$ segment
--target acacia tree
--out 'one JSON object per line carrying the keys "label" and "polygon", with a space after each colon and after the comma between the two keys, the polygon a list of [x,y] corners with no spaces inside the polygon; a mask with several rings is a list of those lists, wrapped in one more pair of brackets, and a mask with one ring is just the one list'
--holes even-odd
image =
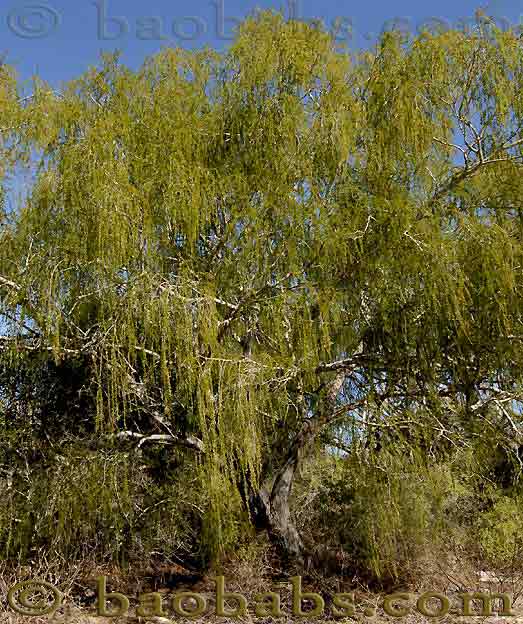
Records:
{"label": "acacia tree", "polygon": [[375,51],[353,56],[338,48],[322,29],[264,12],[246,21],[228,52],[164,50],[133,72],[111,55],[58,93],[39,83],[25,99],[10,68],[1,67],[3,169],[23,160],[35,169],[35,182],[27,201],[5,213],[1,231],[0,288],[2,395],[8,414],[28,414],[21,376],[45,391],[51,370],[60,383],[53,399],[53,423],[49,418],[49,393],[32,391],[40,425],[48,432],[60,411],[71,429],[89,421],[98,440],[129,440],[141,445],[165,443],[187,447],[210,500],[205,525],[217,545],[237,500],[288,554],[299,560],[305,548],[292,523],[289,500],[296,469],[315,441],[335,446],[334,431],[408,425],[435,444],[477,434],[478,424],[517,434],[522,375],[522,252],[523,44],[516,36],[480,24],[474,33],[449,32],[407,40],[397,33],[385,33]]}

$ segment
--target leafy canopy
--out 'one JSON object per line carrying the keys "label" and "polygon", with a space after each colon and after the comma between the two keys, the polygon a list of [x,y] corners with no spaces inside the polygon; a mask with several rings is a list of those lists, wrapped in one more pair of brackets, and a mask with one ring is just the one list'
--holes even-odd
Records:
{"label": "leafy canopy", "polygon": [[2,170],[6,180],[15,163],[32,167],[36,179],[27,200],[5,211],[0,229],[1,366],[37,368],[72,361],[82,368],[87,409],[100,435],[126,430],[142,430],[148,414],[155,413],[174,436],[195,436],[201,443],[197,469],[209,496],[209,524],[217,543],[243,479],[256,483],[306,419],[314,420],[328,380],[342,372],[337,411],[322,422],[351,430],[356,417],[391,422],[400,414],[420,421],[423,430],[461,433],[476,427],[475,415],[502,397],[518,401],[522,378],[522,182],[523,67],[522,42],[514,35],[481,26],[473,33],[450,32],[407,40],[397,33],[386,33],[374,52],[352,55],[338,48],[323,30],[267,12],[246,20],[228,52],[164,50],[131,72],[113,54],[56,93],[38,81],[27,99],[10,68],[1,68],[0,87]]}

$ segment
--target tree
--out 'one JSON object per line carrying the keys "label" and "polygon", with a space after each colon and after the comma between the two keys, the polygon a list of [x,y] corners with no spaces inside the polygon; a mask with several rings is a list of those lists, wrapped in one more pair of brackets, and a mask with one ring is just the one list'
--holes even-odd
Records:
{"label": "tree", "polygon": [[58,93],[41,83],[25,99],[9,67],[1,67],[4,169],[37,156],[35,185],[25,204],[5,213],[1,231],[1,364],[6,412],[40,425],[41,436],[62,418],[64,429],[112,443],[128,439],[143,447],[157,442],[185,447],[208,494],[207,538],[219,549],[225,528],[242,504],[289,556],[300,561],[305,547],[290,518],[289,497],[301,459],[317,443],[329,447],[351,430],[377,427],[423,433],[433,447],[475,435],[481,426],[519,431],[522,370],[522,187],[523,61],[521,41],[513,34],[482,25],[473,33],[449,32],[410,39],[386,32],[375,51],[353,56],[338,48],[322,29],[263,13],[246,20],[228,52],[164,50],[133,73],[111,55]]}

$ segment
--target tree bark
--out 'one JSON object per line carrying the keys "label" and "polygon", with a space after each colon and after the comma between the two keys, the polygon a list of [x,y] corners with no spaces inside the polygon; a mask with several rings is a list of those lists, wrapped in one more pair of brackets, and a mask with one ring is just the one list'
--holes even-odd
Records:
{"label": "tree bark", "polygon": [[270,540],[277,548],[283,558],[299,565],[303,565],[306,553],[302,539],[292,520],[290,509],[290,499],[294,478],[302,458],[323,426],[328,423],[333,413],[337,397],[343,385],[346,375],[346,371],[337,375],[328,386],[321,408],[316,415],[306,420],[291,445],[282,466],[269,486],[262,487],[259,492],[253,494],[250,499],[251,512],[253,516],[255,524],[258,528],[267,530]]}

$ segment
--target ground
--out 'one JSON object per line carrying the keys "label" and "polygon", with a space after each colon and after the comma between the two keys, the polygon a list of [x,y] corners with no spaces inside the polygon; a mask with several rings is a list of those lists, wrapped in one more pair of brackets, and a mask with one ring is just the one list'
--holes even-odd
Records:
{"label": "ground", "polygon": [[[216,624],[231,621],[253,624],[290,624],[312,621],[322,624],[327,622],[389,624],[396,621],[405,624],[419,624],[432,621],[444,623],[477,624],[500,624],[504,622],[523,624],[523,576],[516,575],[513,568],[510,576],[470,567],[456,558],[442,567],[432,557],[417,570],[410,586],[392,586],[379,593],[364,586],[360,580],[345,576],[326,576],[316,572],[302,576],[302,592],[318,592],[326,599],[325,615],[316,618],[292,616],[292,574],[274,566],[260,558],[257,562],[234,560],[222,567],[220,573],[196,574],[178,566],[168,568],[170,575],[151,576],[154,569],[149,566],[124,575],[116,568],[98,566],[72,576],[56,571],[54,577],[64,595],[62,606],[52,615],[31,617],[18,615],[8,606],[8,590],[17,583],[44,577],[31,568],[20,568],[11,574],[0,570],[0,624],[167,624],[193,621],[199,624]],[[450,614],[442,618],[430,618],[417,613],[401,617],[386,616],[382,607],[384,595],[405,592],[417,597],[428,592],[439,592],[449,599],[451,605]],[[459,594],[476,592],[487,594],[499,593],[511,595],[513,617],[504,617],[499,615],[466,617],[461,615]],[[215,616],[216,592],[216,576],[225,576],[225,592],[238,592],[246,597],[250,612],[242,618],[228,618]],[[96,612],[97,583],[100,576],[105,576],[108,592],[119,592],[129,597],[130,605],[129,614],[123,617],[100,617]],[[173,614],[172,597],[181,592],[193,592],[204,598],[207,604],[206,613],[198,618],[185,618]],[[253,612],[256,593],[275,592],[281,597],[282,618],[256,617]],[[161,595],[161,602],[169,617],[136,617],[137,596],[153,591]],[[341,593],[353,593],[356,612],[355,617],[335,618],[330,615],[333,602],[328,598]],[[226,602],[226,609],[234,608],[235,602]],[[307,611],[307,600],[303,606]]]}
{"label": "ground", "polygon": [[[317,618],[297,618],[291,616],[285,607],[286,600],[282,592],[282,610],[286,615],[278,619],[272,618],[260,618],[250,615],[240,618],[220,618],[213,614],[213,594],[201,590],[201,586],[196,588],[198,593],[206,597],[210,613],[196,619],[189,619],[173,615],[168,617],[137,617],[132,606],[128,615],[124,617],[98,617],[93,606],[81,607],[65,603],[63,607],[53,615],[38,617],[27,617],[0,610],[0,624],[167,624],[183,622],[195,622],[199,624],[215,624],[232,621],[254,624],[293,624],[310,620],[320,624],[328,622],[355,623],[391,624],[393,622],[401,622],[405,624],[420,624],[431,621],[436,621],[443,624],[459,622],[461,624],[500,624],[507,621],[513,624],[523,624],[523,599],[519,598],[513,607],[514,617],[486,616],[462,617],[459,612],[454,612],[443,618],[430,618],[417,614],[397,618],[385,615],[379,607],[374,617],[364,616],[363,611],[379,604],[381,595],[369,593],[358,593],[356,600],[358,615],[351,618],[332,618],[328,616]],[[170,590],[159,589],[166,598],[174,593]],[[492,586],[492,591],[499,589]],[[449,597],[453,603],[451,592]],[[164,604],[168,604],[165,599]]]}

